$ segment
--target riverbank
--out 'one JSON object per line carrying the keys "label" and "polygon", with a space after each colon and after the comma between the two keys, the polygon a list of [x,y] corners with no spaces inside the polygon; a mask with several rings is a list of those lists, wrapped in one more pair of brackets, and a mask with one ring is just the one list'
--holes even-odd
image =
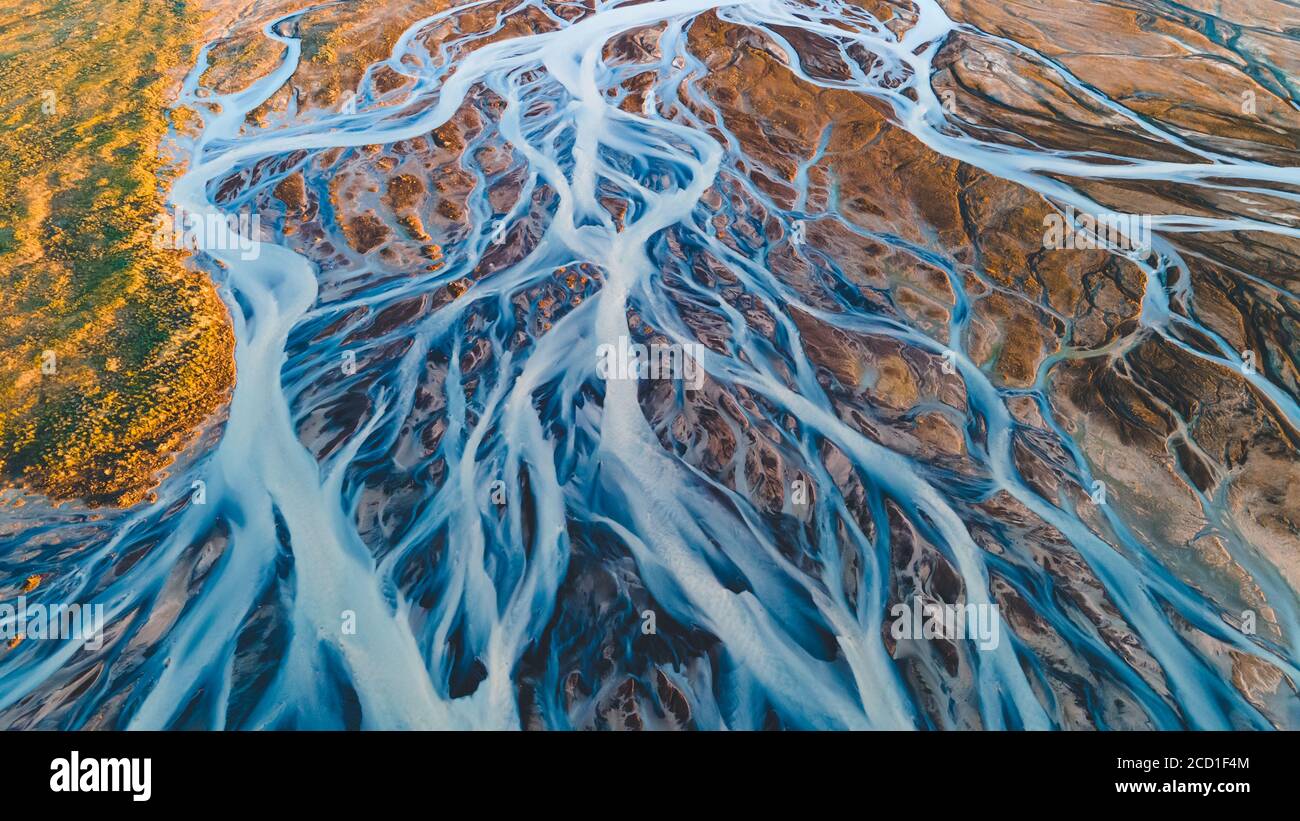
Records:
{"label": "riverbank", "polygon": [[0,0],[0,199],[0,484],[22,486],[57,499],[79,499],[91,504],[131,505],[146,498],[159,472],[225,400],[234,381],[233,338],[227,312],[207,274],[186,267],[184,251],[155,248],[151,239],[163,207],[159,145],[168,129],[168,105],[180,70],[192,63],[201,34],[196,5],[129,0],[108,5],[82,0]]}

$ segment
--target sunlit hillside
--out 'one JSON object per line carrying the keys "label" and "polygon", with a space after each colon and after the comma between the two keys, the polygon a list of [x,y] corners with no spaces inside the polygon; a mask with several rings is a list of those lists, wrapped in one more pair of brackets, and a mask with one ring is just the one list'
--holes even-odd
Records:
{"label": "sunlit hillside", "polygon": [[0,483],[21,482],[56,497],[128,504],[143,497],[173,450],[220,405],[233,379],[233,340],[225,310],[205,273],[184,268],[182,253],[153,248],[154,220],[163,206],[158,146],[167,129],[166,96],[194,55],[195,28],[185,3],[154,0],[0,0]]}

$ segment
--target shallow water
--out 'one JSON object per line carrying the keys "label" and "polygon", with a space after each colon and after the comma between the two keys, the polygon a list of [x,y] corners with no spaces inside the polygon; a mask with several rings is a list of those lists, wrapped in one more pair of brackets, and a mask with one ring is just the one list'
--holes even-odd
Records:
{"label": "shallow water", "polygon": [[[173,206],[198,215],[259,207],[276,182],[329,151],[415,140],[476,105],[484,123],[461,152],[460,167],[476,181],[467,200],[470,231],[439,240],[447,264],[394,279],[361,268],[327,272],[276,230],[252,261],[231,250],[205,252],[236,323],[238,381],[222,431],[173,470],[151,506],[96,516],[36,504],[16,511],[1,552],[10,573],[55,572],[37,599],[104,603],[110,624],[103,650],[29,641],[0,658],[0,719],[6,726],[487,728],[615,726],[616,719],[642,726],[860,728],[1070,726],[1048,669],[1067,656],[1089,672],[1070,684],[1094,726],[1265,728],[1300,718],[1293,690],[1272,719],[1243,695],[1224,666],[1226,649],[1263,659],[1295,681],[1300,637],[1296,594],[1266,556],[1233,532],[1224,498],[1203,500],[1235,562],[1246,569],[1275,614],[1278,637],[1241,632],[1234,598],[1171,567],[1168,554],[1114,504],[1088,505],[1093,468],[1051,413],[1051,356],[1028,389],[1002,388],[970,355],[971,285],[949,259],[924,257],[947,275],[955,300],[942,336],[857,299],[833,261],[795,245],[825,275],[834,303],[813,304],[766,260],[809,220],[840,219],[853,233],[918,258],[929,252],[901,237],[868,232],[809,193],[816,148],[795,176],[792,208],[734,169],[757,166],[700,85],[710,69],[688,47],[688,30],[703,13],[765,34],[801,81],[873,97],[923,146],[1087,213],[1105,209],[1066,179],[1147,180],[1227,189],[1300,182],[1300,171],[1211,152],[1101,96],[1117,117],[1199,160],[1175,162],[1033,148],[982,140],[947,111],[929,82],[936,54],[959,25],[929,1],[901,36],[860,7],[837,2],[677,0],[604,4],[570,22],[544,3],[499,8],[498,21],[532,6],[555,29],[502,39],[453,32],[431,54],[423,34],[466,6],[411,24],[384,65],[410,80],[395,102],[363,80],[355,112],[318,111],[253,129],[243,121],[293,75],[301,57],[290,14],[264,29],[285,47],[278,69],[235,95],[201,90],[207,50],[185,82],[181,102],[210,113],[170,194]],[[976,472],[960,474],[891,446],[847,420],[809,356],[794,311],[834,328],[896,341],[936,362],[945,357],[965,399],[953,414]],[[638,337],[628,313],[672,344],[701,343],[686,306],[706,306],[728,331],[703,348],[704,394],[743,398],[735,407],[813,487],[806,509],[765,510],[743,469],[725,481],[702,467],[700,441],[673,437],[671,422],[692,405],[684,383],[600,378],[600,348]],[[995,648],[958,640],[942,655],[890,639],[891,606],[912,596],[896,582],[901,533],[933,547],[954,571],[961,604],[1003,603],[994,586],[1010,586],[1059,644],[1049,651],[1020,637],[1004,615]],[[1156,215],[1152,253],[1130,255],[1146,274],[1138,334],[1160,335],[1193,356],[1240,370],[1242,354],[1194,317],[1184,260],[1170,237],[1188,230],[1300,235],[1284,218]],[[977,506],[999,494],[1060,536],[1052,549],[1080,558],[1141,654],[1122,651],[1060,586],[1020,529],[992,525]],[[1028,395],[1052,430],[1070,493],[1048,499],[1022,473],[1013,449],[1020,427],[1007,402]],[[466,277],[500,248],[508,260],[452,300],[369,337],[336,329]],[[585,298],[536,334],[516,309],[561,269],[591,278]],[[815,33],[835,44],[851,76],[836,80],[806,68],[789,32]],[[743,224],[739,201],[759,203],[781,232],[725,243],[709,221],[718,214]],[[512,210],[497,211],[487,192],[506,172],[483,168],[478,147],[507,145],[520,193]],[[606,60],[606,45],[622,34],[662,23],[657,55],[632,65]],[[1293,432],[1300,429],[1296,396],[1260,371],[1242,374]],[[610,91],[646,69],[655,72],[645,106],[629,112]],[[219,183],[266,160],[256,181],[216,204]],[[773,318],[774,331],[760,334],[737,307],[739,293]],[[321,409],[361,403],[356,425],[321,423]],[[412,447],[434,409],[440,430],[432,448]],[[1213,351],[1186,341],[1184,327],[1215,343]],[[712,284],[690,272],[714,265]],[[865,66],[851,45],[877,57]]]}

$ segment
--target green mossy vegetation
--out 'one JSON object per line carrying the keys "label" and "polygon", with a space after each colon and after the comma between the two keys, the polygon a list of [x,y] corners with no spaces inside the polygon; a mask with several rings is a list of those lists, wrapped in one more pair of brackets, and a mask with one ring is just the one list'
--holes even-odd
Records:
{"label": "green mossy vegetation", "polygon": [[[0,0],[0,484],[21,484],[59,499],[78,498],[96,504],[131,504],[143,500],[172,455],[223,402],[234,379],[233,338],[226,312],[206,274],[185,268],[183,252],[154,248],[153,236],[163,205],[161,142],[167,131],[167,96],[196,54],[195,10],[179,0]],[[55,373],[42,372],[44,352],[54,351]]]}

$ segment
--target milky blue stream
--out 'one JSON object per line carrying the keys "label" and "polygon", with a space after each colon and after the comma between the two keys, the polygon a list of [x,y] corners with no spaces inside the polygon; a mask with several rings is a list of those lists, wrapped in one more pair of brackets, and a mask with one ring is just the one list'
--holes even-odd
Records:
{"label": "milky blue stream", "polygon": [[[764,262],[774,241],[759,234],[742,255],[712,230],[714,211],[743,222],[732,196],[710,207],[708,191],[738,190],[794,233],[797,220],[840,219],[851,232],[918,257],[924,250],[853,226],[836,209],[809,211],[809,169],[821,155],[800,158],[795,207],[786,209],[736,169],[757,168],[699,84],[709,69],[687,49],[687,31],[704,12],[764,32],[804,83],[853,91],[886,102],[892,121],[929,148],[1083,211],[1105,210],[1062,179],[1157,180],[1222,188],[1300,182],[1300,172],[1189,147],[1183,140],[1063,74],[1083,93],[1198,163],[1160,162],[994,144],[970,135],[931,89],[932,60],[958,26],[931,0],[901,38],[862,8],[832,0],[606,2],[571,23],[537,0],[497,8],[498,23],[532,5],[555,29],[464,48],[496,31],[450,35],[431,53],[422,34],[473,3],[411,24],[383,66],[411,80],[396,102],[375,92],[371,67],[351,112],[317,111],[255,129],[244,118],[291,79],[302,55],[289,14],[263,32],[285,48],[276,69],[241,92],[219,96],[201,88],[208,49],[185,81],[181,102],[208,113],[170,195],[173,207],[205,215],[243,210],[328,149],[383,145],[424,136],[491,92],[502,101],[462,153],[461,166],[474,179],[467,234],[442,238],[445,267],[326,290],[327,275],[277,234],[251,261],[235,250],[203,254],[233,313],[238,379],[223,430],[177,464],[153,503],[115,514],[33,504],[6,511],[13,533],[0,548],[6,574],[54,573],[31,600],[104,603],[109,623],[104,649],[92,652],[71,643],[27,642],[0,658],[0,713],[6,726],[488,728],[591,726],[627,676],[637,681],[646,725],[665,721],[674,690],[699,728],[1057,727],[1066,723],[1041,658],[1003,622],[1003,640],[987,651],[959,641],[960,674],[928,661],[930,693],[921,693],[888,640],[895,511],[957,571],[965,604],[993,603],[994,575],[1015,589],[1093,674],[1076,685],[1095,725],[1107,726],[1106,701],[1130,703],[1132,727],[1267,728],[1271,722],[1233,686],[1215,646],[1259,657],[1297,679],[1300,603],[1280,573],[1229,528],[1222,499],[1204,499],[1207,518],[1274,608],[1284,641],[1237,631],[1237,606],[1181,579],[1111,504],[1102,531],[1067,498],[1045,499],[1014,462],[1011,395],[1034,396],[1047,420],[1051,357],[1031,390],[1003,391],[966,353],[972,305],[952,260],[924,257],[948,274],[956,299],[945,338],[934,338],[899,314],[875,312],[844,296],[833,310],[810,302]],[[700,342],[682,312],[683,297],[723,318],[727,333],[701,359],[709,386],[739,396],[752,425],[778,433],[781,458],[814,478],[810,526],[780,526],[756,504],[742,468],[730,484],[718,481],[646,411],[647,385],[597,376],[598,348],[631,337],[629,311],[677,344]],[[888,338],[952,362],[965,387],[964,438],[982,474],[961,479],[867,437],[841,416],[803,345],[793,309],[846,332]],[[1191,355],[1239,368],[1241,354],[1195,320],[1185,263],[1168,237],[1188,230],[1300,233],[1280,219],[1156,217],[1155,256],[1132,255],[1148,276],[1139,333],[1162,335]],[[975,540],[972,507],[1001,491],[1063,535],[1158,669],[1154,674],[1106,642],[1012,530],[984,529],[1002,543],[995,552]],[[326,329],[364,307],[369,315],[462,278],[496,249],[520,243],[525,223],[534,232],[521,259],[471,283],[467,293],[363,343]],[[585,262],[594,290],[543,333],[520,344],[516,297]],[[321,460],[299,438],[312,412],[350,394],[361,380],[365,414]],[[840,82],[806,70],[786,36],[793,28],[834,42],[852,76]],[[689,273],[704,255],[725,267],[730,283],[776,320],[771,338],[758,333],[732,300]],[[477,148],[506,145],[522,194],[512,211],[496,212],[486,191],[507,172],[483,168]],[[622,33],[663,23],[652,64],[606,62],[605,45]],[[433,452],[411,452],[411,427],[427,421],[429,369],[439,362],[443,429]],[[1079,448],[1050,420],[1061,445],[1062,471],[1085,498],[1094,478]],[[1259,372],[1243,376],[1299,431],[1297,398]],[[647,68],[658,72],[642,111],[627,112],[610,91]],[[387,482],[416,490],[401,514],[362,528]],[[851,501],[826,465],[828,445],[842,454],[865,496]],[[216,184],[257,165],[258,183],[217,206]],[[1214,354],[1185,342],[1184,327],[1215,341]],[[348,350],[358,357],[355,377],[337,373]],[[878,57],[868,68],[849,56],[855,45]],[[678,385],[663,402],[678,412],[686,400]],[[850,509],[861,504],[878,526],[865,528]],[[601,202],[613,197],[628,206],[619,220]],[[470,350],[489,365],[466,373]]]}

